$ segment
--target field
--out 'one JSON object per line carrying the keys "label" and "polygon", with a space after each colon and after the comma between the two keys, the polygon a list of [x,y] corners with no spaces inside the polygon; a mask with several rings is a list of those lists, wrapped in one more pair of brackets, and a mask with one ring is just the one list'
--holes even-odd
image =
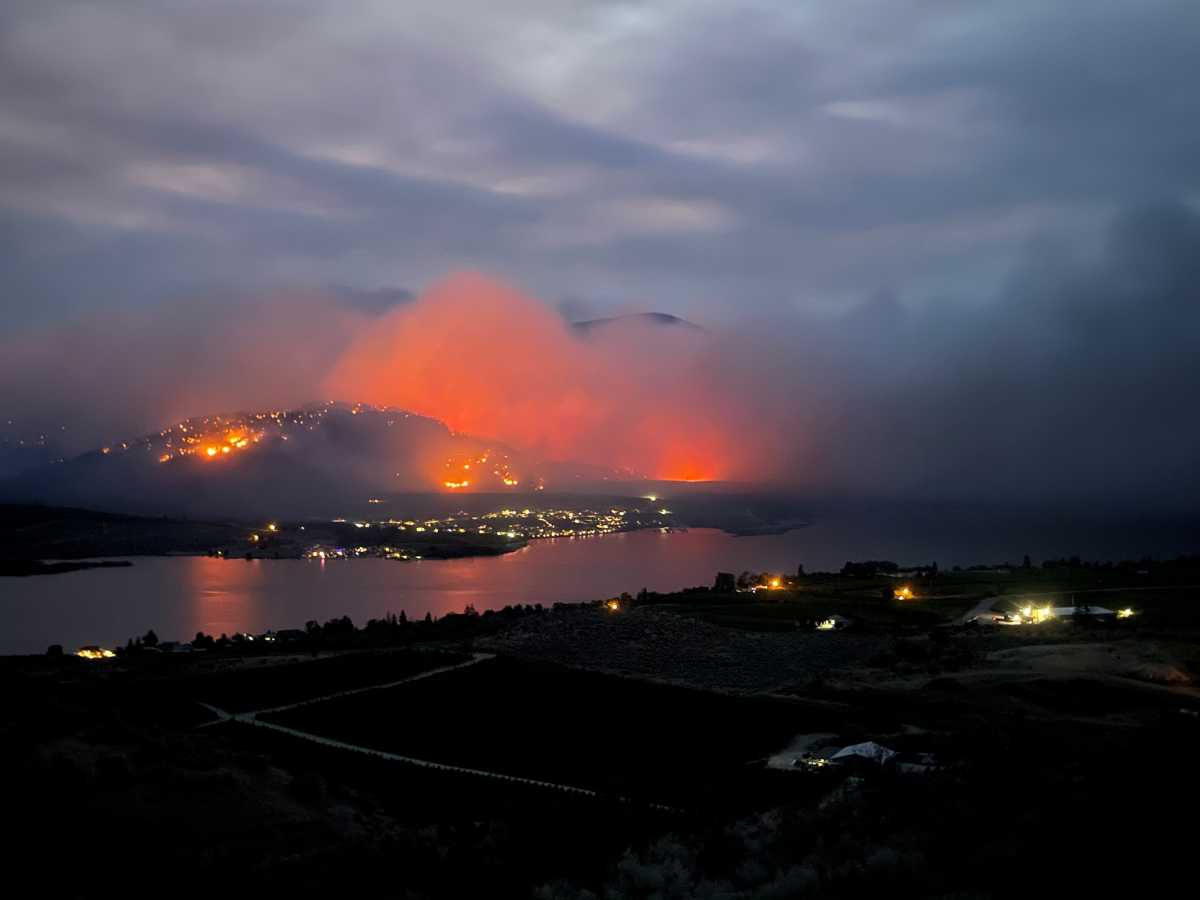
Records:
{"label": "field", "polygon": [[[1134,568],[1064,567],[1044,569],[1019,567],[977,570],[959,570],[912,577],[813,575],[785,578],[785,588],[747,593],[723,593],[701,590],[650,596],[647,601],[703,621],[736,629],[756,631],[785,631],[812,627],[815,622],[834,614],[851,619],[856,626],[890,631],[920,629],[942,624],[955,624],[974,611],[1010,612],[1026,604],[1068,606],[1074,601],[1112,609],[1131,607],[1148,616],[1147,623],[1200,624],[1200,566],[1158,567],[1152,572]],[[893,590],[905,586],[913,591],[912,599],[894,599]]]}
{"label": "field", "polygon": [[467,654],[442,651],[385,650],[331,655],[320,659],[285,660],[283,666],[270,658],[246,659],[244,665],[212,672],[198,674],[180,681],[180,694],[233,712],[242,712],[294,703],[316,696],[400,680],[422,672],[458,663],[470,658]]}
{"label": "field", "polygon": [[544,664],[496,659],[422,682],[316,704],[267,717],[271,721],[320,735],[422,759],[591,788],[617,795],[632,795],[667,803],[698,799],[747,769],[747,764],[782,748],[793,735],[824,723],[803,706],[776,699],[736,697],[632,681]]}

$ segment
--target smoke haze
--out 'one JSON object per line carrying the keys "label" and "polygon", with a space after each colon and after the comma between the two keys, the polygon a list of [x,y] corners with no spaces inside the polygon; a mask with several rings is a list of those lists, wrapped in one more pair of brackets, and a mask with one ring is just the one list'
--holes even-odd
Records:
{"label": "smoke haze", "polygon": [[577,330],[541,300],[479,273],[452,274],[412,301],[403,296],[380,314],[331,291],[276,292],[250,300],[190,302],[145,315],[99,316],[13,335],[4,340],[0,388],[7,417],[48,430],[65,422],[72,451],[155,428],[184,415],[288,405],[328,398],[397,406],[444,421],[455,431],[496,439],[548,458],[626,468],[658,478],[763,482],[813,493],[909,499],[991,499],[1186,506],[1200,497],[1195,460],[1200,450],[1193,392],[1200,379],[1200,222],[1184,207],[1143,209],[1117,218],[1102,249],[1086,260],[1038,246],[987,303],[967,305],[931,296],[916,304],[882,293],[839,315],[797,313],[701,330],[632,317]]}
{"label": "smoke haze", "polygon": [[552,458],[627,469],[655,477],[685,480],[745,479],[763,470],[761,442],[733,440],[743,422],[742,406],[719,378],[711,336],[698,329],[652,325],[638,319],[615,319],[582,335],[544,304],[477,273],[453,275],[408,306],[392,311],[357,338],[326,381],[326,394],[403,408],[441,419],[457,431],[493,437]]}

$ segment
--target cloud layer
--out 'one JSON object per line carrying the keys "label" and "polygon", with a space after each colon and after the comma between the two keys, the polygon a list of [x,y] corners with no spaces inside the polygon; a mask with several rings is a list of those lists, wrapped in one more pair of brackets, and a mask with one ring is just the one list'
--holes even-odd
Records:
{"label": "cloud layer", "polygon": [[0,225],[8,252],[1,270],[15,321],[52,316],[64,308],[155,303],[166,295],[293,284],[420,288],[461,267],[498,273],[553,301],[585,301],[597,308],[646,303],[687,316],[732,319],[745,309],[852,303],[884,289],[910,300],[936,291],[983,297],[1031,238],[1046,236],[1086,248],[1115,210],[1149,201],[1194,202],[1200,185],[1200,124],[1191,110],[1200,9],[1191,2],[1065,3],[1016,2],[980,8],[929,0],[885,3],[723,3],[447,2],[422,11],[385,2],[213,3],[54,3],[14,0],[0,12]]}
{"label": "cloud layer", "polygon": [[[582,451],[700,474],[702,463],[665,463],[679,454],[649,423],[676,420],[722,475],[773,477],[813,488],[910,495],[1085,496],[1089,492],[1164,503],[1195,495],[1196,428],[1183,410],[1196,375],[1196,204],[1200,194],[1200,120],[1193,114],[1200,7],[1186,0],[1104,3],[1018,1],[981,7],[931,0],[880,3],[712,2],[447,2],[425,9],[366,0],[336,3],[12,2],[0,9],[0,261],[5,328],[0,366],[0,422],[110,437],[213,407],[302,402],[340,383],[385,398],[437,403],[466,428],[486,427],[553,452]],[[491,314],[434,286],[462,270],[491,272],[527,329],[476,328],[468,345],[478,360],[489,329],[514,360],[534,336],[554,377],[517,392],[503,379],[479,387],[485,405],[463,414],[438,392],[472,359],[410,347],[407,363],[381,345],[411,346],[413,322],[460,313],[471,328]],[[555,305],[577,318],[653,308],[705,323],[713,338],[707,348],[623,356],[619,376],[588,362],[595,352],[559,342]],[[382,373],[347,372],[347,347]],[[573,423],[560,434],[534,412],[543,407]],[[403,385],[434,377],[420,397]]]}

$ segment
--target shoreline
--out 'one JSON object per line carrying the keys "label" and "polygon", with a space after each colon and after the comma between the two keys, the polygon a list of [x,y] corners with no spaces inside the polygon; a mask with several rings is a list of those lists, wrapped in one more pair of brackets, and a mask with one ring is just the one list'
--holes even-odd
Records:
{"label": "shoreline", "polygon": [[20,578],[61,574],[77,571],[106,568],[126,568],[134,565],[131,561],[123,559],[107,559],[67,561],[50,561],[36,559],[32,560],[10,560],[0,561],[0,578],[5,577]]}

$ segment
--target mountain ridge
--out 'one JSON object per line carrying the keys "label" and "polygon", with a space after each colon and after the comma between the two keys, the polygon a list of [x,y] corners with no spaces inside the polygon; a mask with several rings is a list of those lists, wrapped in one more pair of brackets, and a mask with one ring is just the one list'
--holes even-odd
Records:
{"label": "mountain ridge", "polygon": [[580,490],[640,478],[636,473],[542,459],[494,440],[455,432],[442,421],[405,410],[341,401],[328,401],[281,409],[196,416],[23,473],[0,483],[0,501],[86,507],[142,515],[337,515],[339,511],[378,496],[404,492],[493,493],[513,494],[550,489]]}

